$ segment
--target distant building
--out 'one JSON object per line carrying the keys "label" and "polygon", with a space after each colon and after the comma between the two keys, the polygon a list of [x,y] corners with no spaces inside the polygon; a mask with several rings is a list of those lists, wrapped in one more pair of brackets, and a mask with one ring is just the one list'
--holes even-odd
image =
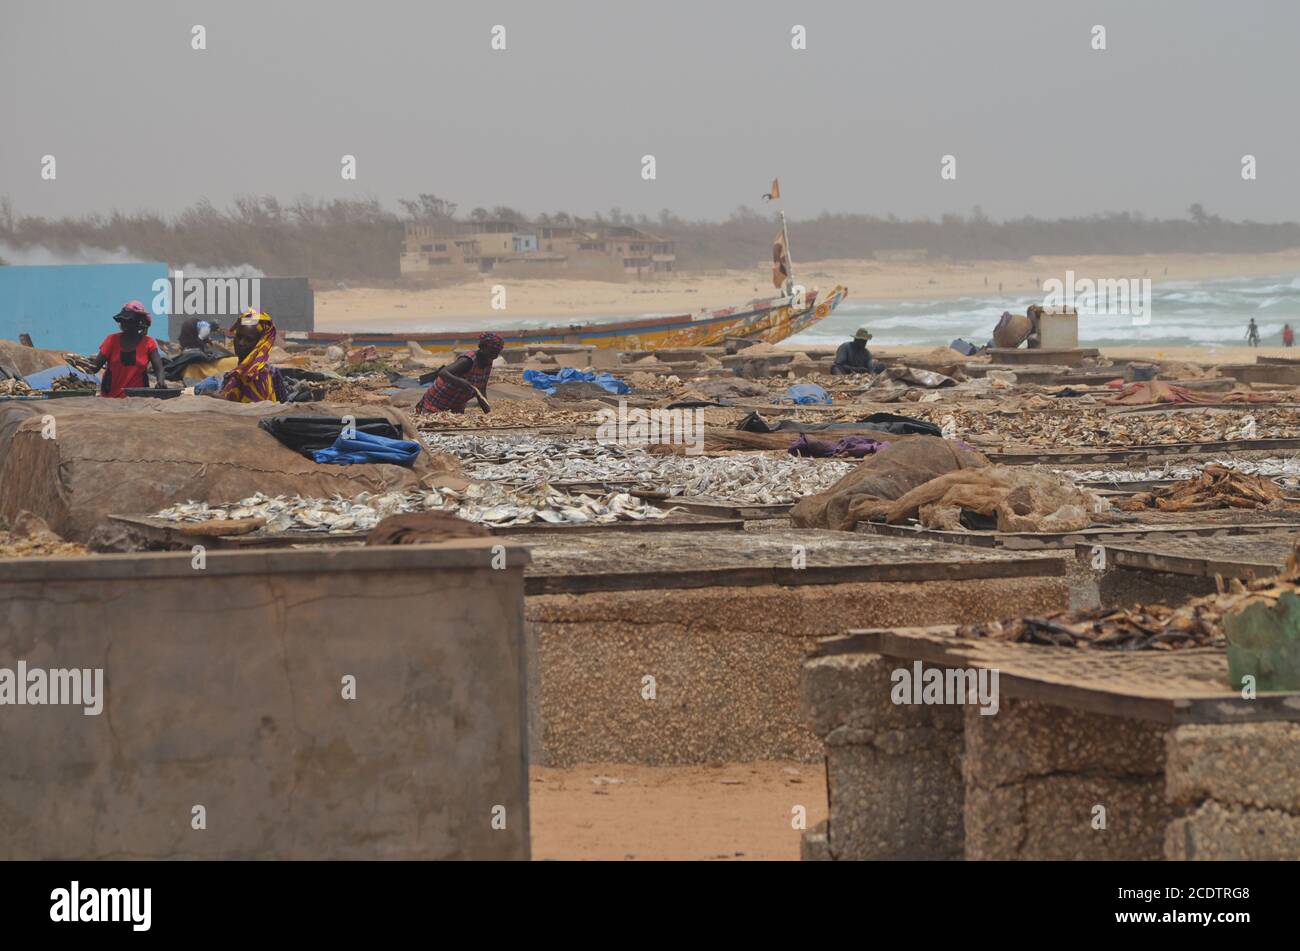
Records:
{"label": "distant building", "polygon": [[403,275],[444,272],[458,269],[487,273],[500,271],[520,275],[590,277],[609,280],[642,279],[673,271],[676,259],[673,242],[631,226],[583,227],[565,224],[495,219],[454,223],[444,227],[408,224],[399,266]]}

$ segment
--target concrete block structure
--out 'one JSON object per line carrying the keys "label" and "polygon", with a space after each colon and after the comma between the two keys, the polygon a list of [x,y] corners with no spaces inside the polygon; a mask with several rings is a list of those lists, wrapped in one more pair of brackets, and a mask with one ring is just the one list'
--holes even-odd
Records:
{"label": "concrete block structure", "polygon": [[433,545],[208,553],[199,567],[191,553],[0,561],[0,670],[101,669],[103,688],[100,715],[86,715],[81,705],[0,706],[0,859],[192,858],[229,859],[527,859],[529,852],[522,619],[524,550],[511,547],[503,570],[491,566],[493,539],[470,539]]}
{"label": "concrete block structure", "polygon": [[[822,756],[821,740],[800,711],[800,668],[817,641],[862,622],[907,624],[998,617],[1007,610],[1040,611],[1065,607],[1069,589],[1060,558],[972,550],[930,543],[880,539],[866,546],[852,532],[779,530],[745,533],[743,548],[729,533],[661,532],[651,542],[628,533],[538,539],[527,581],[527,613],[530,663],[530,761],[560,767],[587,762],[675,765],[793,759],[812,763]],[[790,569],[791,545],[805,546],[807,567]]]}
{"label": "concrete block structure", "polygon": [[[1248,700],[1228,690],[1226,660],[1220,650],[1108,652],[955,639],[952,628],[872,630],[826,641],[804,665],[803,708],[811,727],[823,742],[827,773],[828,821],[805,835],[803,854],[806,859],[1066,859],[1073,860],[1298,859],[1300,848],[1300,707],[1295,694],[1266,694]],[[1000,702],[991,716],[969,703],[896,704],[890,690],[893,672],[916,663],[925,670],[982,669],[1000,671]]]}

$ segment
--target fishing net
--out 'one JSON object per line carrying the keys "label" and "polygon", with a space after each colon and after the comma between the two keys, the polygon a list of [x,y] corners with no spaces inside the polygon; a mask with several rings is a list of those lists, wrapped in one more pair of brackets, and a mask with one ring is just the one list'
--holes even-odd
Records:
{"label": "fishing net", "polygon": [[982,454],[960,446],[955,442],[932,436],[893,437],[890,446],[865,460],[826,491],[803,499],[790,511],[794,527],[812,527],[851,530],[863,512],[880,503],[898,500],[911,490],[949,472],[987,466],[988,462]]}

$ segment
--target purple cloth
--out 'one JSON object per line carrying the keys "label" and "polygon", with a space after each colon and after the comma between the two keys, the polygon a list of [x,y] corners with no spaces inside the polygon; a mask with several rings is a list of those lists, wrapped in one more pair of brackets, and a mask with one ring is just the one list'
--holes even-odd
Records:
{"label": "purple cloth", "polygon": [[806,434],[801,434],[788,449],[790,455],[818,458],[840,457],[859,458],[874,454],[888,447],[891,443],[879,441],[865,436],[849,436],[834,442],[808,439]]}

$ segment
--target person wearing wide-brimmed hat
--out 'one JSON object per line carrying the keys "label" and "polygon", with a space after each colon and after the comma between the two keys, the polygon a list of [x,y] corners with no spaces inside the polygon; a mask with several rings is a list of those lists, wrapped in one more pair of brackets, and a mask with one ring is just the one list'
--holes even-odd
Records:
{"label": "person wearing wide-brimmed hat", "polygon": [[870,372],[872,367],[872,356],[866,344],[873,336],[864,326],[857,330],[852,339],[840,345],[837,350],[831,372],[835,375],[849,375]]}
{"label": "person wearing wide-brimmed hat", "polygon": [[113,318],[122,330],[105,338],[97,353],[86,365],[92,373],[104,368],[100,386],[100,396],[116,398],[124,397],[126,389],[147,387],[147,368],[153,367],[157,388],[166,388],[163,365],[157,343],[148,333],[151,323],[151,315],[140,301],[129,301]]}

